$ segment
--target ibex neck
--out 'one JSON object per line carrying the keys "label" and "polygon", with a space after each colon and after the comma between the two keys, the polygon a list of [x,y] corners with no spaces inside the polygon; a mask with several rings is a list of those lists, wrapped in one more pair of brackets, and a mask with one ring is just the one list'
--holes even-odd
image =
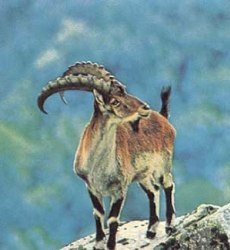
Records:
{"label": "ibex neck", "polygon": [[102,133],[104,133],[104,131],[109,129],[112,128],[116,128],[117,126],[117,125],[113,120],[109,114],[105,114],[101,112],[97,105],[95,103],[94,108],[94,112],[90,123],[91,125],[91,127],[94,132],[99,131]]}
{"label": "ibex neck", "polygon": [[100,134],[100,136],[106,135],[106,131],[107,132],[112,129],[115,133],[117,125],[117,124],[113,122],[112,121],[109,116],[109,115],[104,114],[100,113],[95,113],[94,111],[94,113],[91,120],[90,124],[91,124],[92,131],[94,131],[94,134]]}

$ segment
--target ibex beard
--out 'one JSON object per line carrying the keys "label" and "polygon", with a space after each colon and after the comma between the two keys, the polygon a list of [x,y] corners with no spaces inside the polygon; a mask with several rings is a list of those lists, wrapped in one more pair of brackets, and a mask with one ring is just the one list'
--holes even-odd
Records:
{"label": "ibex beard", "polygon": [[62,77],[48,83],[41,93],[38,98],[38,106],[44,112],[43,104],[48,97],[54,93],[59,92],[63,95],[63,91],[71,89],[83,90],[92,92],[94,96],[94,111],[91,119],[84,131],[75,157],[74,166],[74,172],[85,181],[94,209],[93,208],[96,225],[96,241],[94,249],[104,249],[105,238],[103,197],[108,196],[111,198],[111,207],[107,222],[109,233],[107,244],[107,249],[115,249],[116,245],[116,235],[121,211],[126,195],[129,184],[136,180],[149,198],[149,223],[146,236],[151,239],[155,237],[156,233],[156,229],[159,222],[159,195],[160,187],[163,187],[166,199],[166,232],[171,234],[175,215],[174,200],[174,184],[172,174],[172,163],[175,134],[175,130],[168,120],[169,111],[168,106],[171,88],[164,88],[161,94],[162,106],[160,112],[152,111],[148,105],[137,98],[128,94],[124,86],[119,82],[102,66],[88,62],[74,64],[64,73]]}

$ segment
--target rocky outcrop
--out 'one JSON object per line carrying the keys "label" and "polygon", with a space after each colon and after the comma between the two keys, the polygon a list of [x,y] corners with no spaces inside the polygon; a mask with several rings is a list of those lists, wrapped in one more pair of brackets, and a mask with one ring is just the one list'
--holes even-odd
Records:
{"label": "rocky outcrop", "polygon": [[[167,236],[164,229],[165,223],[161,222],[157,230],[157,236],[152,240],[146,239],[145,234],[148,222],[146,221],[134,221],[121,223],[117,236],[117,250],[134,250],[141,249],[156,250],[177,249],[200,250],[205,249],[230,250],[230,203],[222,207],[211,205],[201,205],[191,213],[176,219],[175,231],[171,236]],[[93,249],[95,235],[93,234],[74,242],[63,248],[60,250],[87,250]]]}

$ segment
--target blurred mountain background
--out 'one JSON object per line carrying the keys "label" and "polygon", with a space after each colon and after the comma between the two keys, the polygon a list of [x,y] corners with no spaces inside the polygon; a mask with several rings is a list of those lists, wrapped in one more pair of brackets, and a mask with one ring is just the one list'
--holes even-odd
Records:
{"label": "blurred mountain background", "polygon": [[[44,85],[64,72],[68,66],[78,61],[92,61],[105,65],[122,82],[126,84],[129,92],[147,102],[157,111],[160,107],[160,90],[163,85],[172,85],[173,91],[171,101],[171,121],[177,130],[174,163],[174,173],[176,185],[176,200],[177,216],[189,212],[201,203],[226,204],[230,199],[230,75],[230,2],[226,0],[186,0],[182,1],[168,0],[143,1],[133,0],[91,0],[47,1],[12,0],[0,2],[0,74],[1,78],[0,91],[0,228],[0,249],[56,249],[84,235],[94,232],[92,209],[84,183],[74,175],[72,168],[75,151],[81,134],[93,110],[92,94],[74,91],[65,93],[69,106],[63,105],[58,95],[53,96],[46,102],[47,117],[38,110],[36,102],[37,96]],[[129,191],[127,201],[122,214],[122,220],[144,219],[148,217],[148,204],[145,195],[134,183]],[[164,209],[161,213],[164,220]],[[162,208],[164,204],[162,196]]]}

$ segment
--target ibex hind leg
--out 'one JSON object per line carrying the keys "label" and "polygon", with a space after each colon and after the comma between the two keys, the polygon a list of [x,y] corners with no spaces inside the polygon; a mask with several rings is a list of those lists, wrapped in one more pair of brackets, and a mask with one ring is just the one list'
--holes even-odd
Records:
{"label": "ibex hind leg", "polygon": [[156,229],[159,223],[159,186],[156,186],[149,183],[151,182],[141,182],[140,185],[146,194],[149,200],[149,223],[146,235],[148,237],[146,238],[152,239],[155,237],[156,233]]}
{"label": "ibex hind leg", "polygon": [[110,250],[114,250],[116,246],[116,236],[119,223],[119,219],[121,210],[123,205],[124,199],[123,195],[122,197],[116,198],[112,198],[111,204],[111,208],[110,213],[108,218],[109,236],[107,244],[107,248]]}
{"label": "ibex hind leg", "polygon": [[175,216],[175,210],[174,199],[175,185],[171,174],[166,174],[165,176],[164,174],[162,181],[162,185],[164,190],[166,202],[166,232],[167,234],[171,234],[175,229],[173,228],[174,224]]}
{"label": "ibex hind leg", "polygon": [[104,240],[105,236],[104,229],[104,210],[102,201],[102,197],[98,197],[95,195],[89,190],[88,190],[94,209],[94,214],[96,226],[96,242],[94,248],[94,250],[100,250],[104,249]]}

